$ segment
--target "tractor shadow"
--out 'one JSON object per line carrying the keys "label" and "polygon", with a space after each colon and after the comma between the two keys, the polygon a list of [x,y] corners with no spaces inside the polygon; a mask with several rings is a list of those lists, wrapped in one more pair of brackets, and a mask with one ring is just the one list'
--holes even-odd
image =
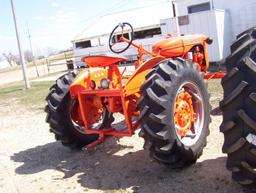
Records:
{"label": "tractor shadow", "polygon": [[231,180],[230,174],[225,168],[226,157],[219,157],[215,159],[204,160],[184,169],[180,170],[170,169],[157,163],[150,161],[149,156],[147,151],[141,150],[135,151],[132,146],[117,144],[114,138],[108,140],[94,149],[85,152],[77,151],[72,151],[64,147],[58,142],[49,143],[44,145],[25,150],[14,154],[11,158],[14,162],[19,162],[24,163],[15,169],[16,174],[35,174],[50,169],[61,171],[65,176],[59,175],[59,177],[55,175],[49,177],[50,179],[59,181],[64,183],[63,179],[72,177],[76,174],[79,174],[77,182],[88,189],[96,189],[105,191],[110,190],[120,191],[126,189],[132,192],[222,192],[256,192],[254,188],[246,189],[241,187]]}

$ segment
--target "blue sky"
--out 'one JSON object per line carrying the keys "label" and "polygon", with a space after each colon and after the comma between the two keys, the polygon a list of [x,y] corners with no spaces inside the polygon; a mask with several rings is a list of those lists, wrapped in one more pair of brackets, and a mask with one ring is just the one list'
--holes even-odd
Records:
{"label": "blue sky", "polygon": [[[163,0],[14,0],[21,39],[24,50],[29,49],[29,42],[27,36],[27,25],[29,29],[32,39],[33,48],[36,55],[45,54],[50,48],[59,49],[66,49],[72,46],[71,39],[76,35],[90,22],[94,19],[102,15],[113,12],[133,8],[165,1]],[[18,53],[14,26],[11,8],[10,0],[0,0],[0,56],[3,52],[7,53],[9,52]],[[114,27],[117,24],[113,24]]]}

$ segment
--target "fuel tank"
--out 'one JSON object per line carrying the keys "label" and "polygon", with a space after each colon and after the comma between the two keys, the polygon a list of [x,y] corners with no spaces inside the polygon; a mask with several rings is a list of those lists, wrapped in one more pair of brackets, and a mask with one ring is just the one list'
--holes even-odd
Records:
{"label": "fuel tank", "polygon": [[174,37],[168,37],[167,39],[161,40],[156,43],[152,46],[152,51],[155,53],[168,58],[171,57],[176,57],[183,56],[188,52],[189,52],[192,47],[196,45],[205,45],[206,37],[205,35],[200,34],[196,34],[194,35],[190,35]]}

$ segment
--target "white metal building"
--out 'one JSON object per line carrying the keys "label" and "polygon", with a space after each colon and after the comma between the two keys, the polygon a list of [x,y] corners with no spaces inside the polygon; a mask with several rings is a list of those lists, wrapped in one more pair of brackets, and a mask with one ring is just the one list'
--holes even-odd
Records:
{"label": "white metal building", "polygon": [[222,10],[226,12],[229,19],[229,23],[231,31],[231,35],[234,39],[236,35],[248,28],[256,25],[255,13],[256,7],[256,0],[176,0],[177,4],[177,11],[179,16],[187,15],[193,13],[200,11],[203,11],[213,9]]}
{"label": "white metal building", "polygon": [[[175,0],[175,9],[179,25],[180,34],[189,34],[202,33],[213,38],[214,42],[209,48],[210,62],[218,62],[229,54],[229,47],[237,34],[250,27],[256,25],[256,19],[253,18],[256,7],[256,0],[186,0]],[[108,47],[108,41],[109,35],[114,27],[121,22],[128,22],[133,25],[135,33],[135,43],[142,43],[147,49],[151,49],[151,45],[158,40],[164,38],[167,33],[177,34],[176,20],[173,16],[172,1],[168,1],[157,5],[151,6],[119,12],[103,16],[95,22],[88,26],[72,40],[74,47],[76,62],[79,66],[80,56],[103,54],[111,53]],[[134,48],[130,47],[127,51],[121,54],[135,61],[137,52]]]}

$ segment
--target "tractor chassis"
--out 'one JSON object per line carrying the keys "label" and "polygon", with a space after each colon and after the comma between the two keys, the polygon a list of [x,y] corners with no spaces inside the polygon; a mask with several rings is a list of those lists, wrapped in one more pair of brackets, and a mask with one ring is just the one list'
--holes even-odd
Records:
{"label": "tractor chassis", "polygon": [[81,113],[81,117],[84,123],[86,123],[86,115],[84,111],[84,109],[86,109],[85,99],[86,97],[91,95],[91,96],[95,95],[99,97],[119,97],[121,98],[122,106],[122,112],[124,116],[125,123],[127,127],[126,127],[122,129],[117,129],[121,131],[116,131],[116,129],[111,127],[107,128],[99,129],[85,129],[84,132],[86,134],[98,134],[99,138],[95,141],[87,145],[82,150],[86,150],[90,148],[94,148],[97,145],[101,143],[108,138],[114,136],[118,137],[131,136],[134,134],[135,129],[137,129],[139,124],[136,122],[132,122],[130,113],[128,110],[128,106],[129,100],[126,100],[126,98],[124,95],[123,89],[112,89],[110,90],[85,90],[81,91],[78,95],[78,99],[80,111]]}

